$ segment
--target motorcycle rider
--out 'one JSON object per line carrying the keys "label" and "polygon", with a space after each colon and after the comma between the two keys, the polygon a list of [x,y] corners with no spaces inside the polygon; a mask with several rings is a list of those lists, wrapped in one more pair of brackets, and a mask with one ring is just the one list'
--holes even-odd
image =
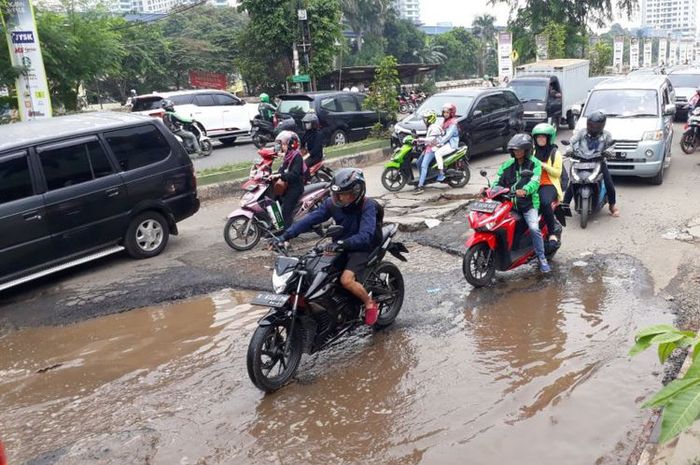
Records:
{"label": "motorcycle rider", "polygon": [[[586,131],[580,131],[576,133],[570,141],[572,147],[576,144],[586,144],[589,150],[599,150],[602,154],[613,145],[613,139],[609,132],[604,130],[607,117],[602,111],[595,111],[588,117]],[[616,193],[613,181],[605,159],[601,160],[601,171],[604,183],[607,193],[610,215],[614,217],[619,217],[620,213],[619,209],[616,205]],[[573,197],[573,190],[570,184],[564,196],[564,203],[569,205]]]}
{"label": "motorcycle rider", "polygon": [[306,167],[300,150],[300,141],[298,135],[291,131],[281,131],[275,139],[275,150],[279,155],[283,156],[283,162],[277,174],[270,177],[273,181],[279,179],[287,184],[286,188],[281,195],[281,212],[283,217],[285,230],[289,228],[293,222],[293,214],[296,206],[303,193],[306,174]]}
{"label": "motorcycle rider", "polygon": [[533,128],[532,135],[535,142],[535,157],[541,162],[543,171],[540,180],[539,196],[540,198],[540,210],[543,216],[549,232],[549,241],[558,241],[556,233],[561,230],[561,226],[555,219],[551,204],[556,200],[562,200],[563,196],[561,184],[561,178],[563,163],[563,157],[555,143],[556,137],[556,130],[554,126],[546,123],[540,123]]}
{"label": "motorcycle rider", "polygon": [[194,121],[176,113],[174,107],[172,100],[166,99],[162,101],[161,106],[165,111],[163,118],[164,122],[171,132],[183,139],[186,146],[189,142],[189,145],[194,148],[194,153],[201,154],[201,148],[196,136],[192,133],[183,129],[183,124],[190,124]]}
{"label": "motorcycle rider", "polygon": [[693,110],[697,107],[700,106],[700,87],[698,87],[695,94],[689,99],[688,108],[688,117],[689,119],[692,114]]}
{"label": "motorcycle rider", "polygon": [[432,109],[423,114],[423,121],[427,128],[426,137],[415,141],[426,144],[424,150],[418,160],[418,166],[420,170],[419,181],[414,191],[416,195],[420,194],[424,191],[424,187],[430,165],[435,157],[435,152],[437,145],[444,134],[441,126],[437,122],[437,114]]}
{"label": "motorcycle rider", "polygon": [[313,110],[309,110],[302,120],[304,126],[305,132],[301,140],[301,144],[302,152],[306,152],[309,155],[306,161],[307,166],[310,167],[314,166],[323,160],[323,140],[322,135],[319,129],[320,125],[319,118]]}
{"label": "motorcycle rider", "polygon": [[445,103],[442,108],[442,115],[444,119],[442,125],[444,135],[438,144],[438,148],[435,152],[435,157],[437,161],[437,165],[440,173],[436,181],[441,182],[445,180],[444,171],[444,158],[450,155],[456,151],[459,145],[459,128],[456,116],[457,109],[455,105],[451,103]]}
{"label": "motorcycle rider", "polygon": [[[551,269],[545,256],[544,244],[539,225],[539,217],[538,210],[540,205],[539,188],[542,169],[542,164],[533,154],[533,142],[531,136],[525,133],[520,133],[512,137],[508,143],[508,149],[512,157],[502,164],[499,169],[496,181],[492,185],[492,187],[502,186],[512,190],[517,187],[515,191],[516,196],[513,202],[515,210],[523,216],[529,228],[535,253],[538,259],[541,273],[549,273]],[[531,171],[532,175],[525,177],[521,173],[527,170]]]}
{"label": "motorcycle rider", "polygon": [[323,202],[320,207],[310,213],[278,237],[273,239],[274,242],[284,242],[312,229],[313,226],[333,218],[336,224],[344,227],[342,233],[326,246],[326,253],[342,252],[345,256],[345,262],[340,279],[340,284],[363,303],[365,308],[364,322],[368,325],[375,324],[379,315],[379,307],[358,279],[366,269],[371,252],[381,244],[381,225],[382,210],[375,200],[366,197],[366,184],[363,172],[356,168],[343,168],[335,174],[331,187],[331,198]]}
{"label": "motorcycle rider", "polygon": [[266,93],[261,93],[259,97],[260,103],[258,106],[258,112],[261,118],[266,121],[271,122],[273,121],[273,116],[276,111],[276,107],[270,103],[270,96]]}

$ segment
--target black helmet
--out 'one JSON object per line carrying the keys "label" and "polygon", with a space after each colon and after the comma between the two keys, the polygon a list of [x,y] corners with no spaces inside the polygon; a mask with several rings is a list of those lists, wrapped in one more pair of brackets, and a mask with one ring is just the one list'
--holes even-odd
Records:
{"label": "black helmet", "polygon": [[295,120],[291,117],[289,117],[279,122],[279,123],[275,129],[276,133],[278,134],[283,131],[291,131],[295,132],[296,130],[296,124]]}
{"label": "black helmet", "polygon": [[164,99],[161,103],[161,107],[165,110],[170,112],[174,112],[174,105],[173,101],[168,99]]}
{"label": "black helmet", "polygon": [[[363,172],[359,169],[355,168],[343,168],[335,173],[331,186],[331,198],[335,206],[342,208],[359,205],[362,203],[366,193],[366,184]],[[349,201],[341,201],[338,194],[350,193],[354,194],[354,198]]]}
{"label": "black helmet", "polygon": [[511,155],[514,156],[514,150],[524,150],[526,157],[531,155],[532,150],[533,146],[533,142],[532,138],[529,134],[525,133],[520,133],[515,135],[510,139],[508,143],[507,148]]}
{"label": "black helmet", "polygon": [[605,126],[607,117],[604,112],[600,111],[595,111],[588,117],[587,122],[587,130],[588,134],[592,137],[597,137],[601,135]]}
{"label": "black helmet", "polygon": [[310,111],[303,117],[302,122],[306,130],[313,129],[319,129],[319,119],[315,112]]}

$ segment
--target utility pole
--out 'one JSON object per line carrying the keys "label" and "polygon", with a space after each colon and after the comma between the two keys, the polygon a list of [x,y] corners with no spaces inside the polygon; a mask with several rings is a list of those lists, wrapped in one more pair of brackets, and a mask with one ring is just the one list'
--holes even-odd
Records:
{"label": "utility pole", "polygon": [[[303,62],[305,66],[305,72],[309,73],[310,58],[311,50],[311,42],[307,11],[305,6],[302,2],[302,0],[297,0],[297,12],[299,24],[299,28],[301,33],[301,43],[299,44],[303,57]],[[310,89],[312,88],[311,83],[309,83]],[[302,90],[303,88],[303,82],[302,84]]]}

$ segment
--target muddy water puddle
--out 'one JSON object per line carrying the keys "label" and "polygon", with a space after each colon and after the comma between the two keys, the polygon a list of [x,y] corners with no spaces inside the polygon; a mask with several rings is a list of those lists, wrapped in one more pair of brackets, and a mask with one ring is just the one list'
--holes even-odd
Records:
{"label": "muddy water puddle", "polygon": [[144,309],[64,327],[22,330],[0,339],[4,354],[0,362],[0,434],[7,443],[12,463],[53,464],[327,464],[511,464],[592,464],[625,463],[645,417],[638,404],[659,384],[651,372],[655,365],[653,353],[629,361],[626,355],[633,333],[640,327],[672,319],[652,295],[648,276],[632,263],[611,259],[559,270],[562,277],[543,280],[533,275],[510,277],[495,288],[468,292],[463,285],[435,295],[417,286],[411,287],[397,325],[381,334],[362,329],[336,347],[303,360],[295,381],[274,395],[262,396],[246,378],[245,355],[248,339],[264,310],[246,305],[252,294],[224,291],[205,298],[163,308]]}

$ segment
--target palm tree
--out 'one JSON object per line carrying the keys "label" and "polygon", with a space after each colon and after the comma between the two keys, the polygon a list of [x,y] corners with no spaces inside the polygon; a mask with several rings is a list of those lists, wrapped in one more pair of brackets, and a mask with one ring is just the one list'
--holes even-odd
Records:
{"label": "palm tree", "polygon": [[478,63],[478,72],[481,77],[485,74],[486,66],[486,61],[491,51],[496,49],[496,29],[495,24],[496,18],[488,13],[474,18],[472,25],[472,32],[477,38],[479,43],[478,52],[480,59]]}
{"label": "palm tree", "polygon": [[385,20],[386,15],[389,11],[392,4],[392,0],[341,0],[341,5],[344,19],[346,20],[356,36],[358,52],[362,47],[362,39],[365,33],[381,35]]}
{"label": "palm tree", "polygon": [[429,38],[424,44],[422,49],[413,51],[413,56],[422,64],[444,64],[447,60],[447,56],[442,52],[444,47],[435,43],[435,41]]}

